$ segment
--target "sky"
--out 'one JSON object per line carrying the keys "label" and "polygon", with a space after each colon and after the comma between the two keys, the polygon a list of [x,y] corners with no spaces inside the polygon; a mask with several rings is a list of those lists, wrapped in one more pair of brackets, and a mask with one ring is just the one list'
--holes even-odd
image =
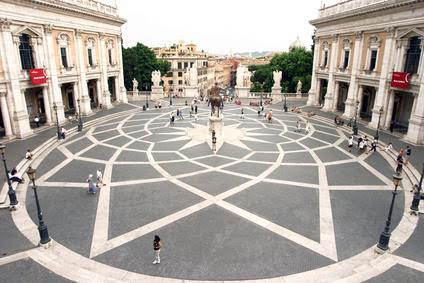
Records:
{"label": "sky", "polygon": [[129,47],[139,42],[150,47],[156,47],[169,46],[182,40],[188,43],[196,43],[198,48],[212,54],[226,54],[240,52],[267,51],[282,51],[287,50],[289,46],[298,36],[308,49],[312,43],[311,37],[314,29],[307,21],[317,18],[320,5],[324,1],[318,0],[181,0],[146,0],[142,1],[128,0],[104,0],[117,4],[120,16],[126,19],[127,23],[122,27],[124,46]]}

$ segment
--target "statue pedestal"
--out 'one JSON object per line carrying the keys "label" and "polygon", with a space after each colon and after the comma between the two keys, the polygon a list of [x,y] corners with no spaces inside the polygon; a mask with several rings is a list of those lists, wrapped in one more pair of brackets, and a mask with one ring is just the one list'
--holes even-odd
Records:
{"label": "statue pedestal", "polygon": [[[210,139],[208,139],[208,143],[212,150],[215,148],[215,152],[217,152],[223,144],[224,143],[223,134],[223,129],[224,125],[223,118],[224,118],[222,113],[221,112],[220,117],[214,116],[209,116],[209,121],[208,123]],[[215,146],[214,146],[212,142],[212,131],[215,130],[216,138],[216,142]]]}
{"label": "statue pedestal", "polygon": [[162,86],[152,86],[151,93],[151,97],[150,95],[151,100],[158,100],[163,98],[164,94]]}
{"label": "statue pedestal", "polygon": [[241,98],[249,98],[250,96],[250,88],[248,87],[241,87],[237,86],[235,87],[236,91],[236,95]]}
{"label": "statue pedestal", "polygon": [[281,96],[281,92],[282,88],[280,87],[272,87],[271,95],[272,93],[272,95],[276,95]]}
{"label": "statue pedestal", "polygon": [[188,97],[197,97],[199,96],[198,87],[199,86],[185,86],[185,96]]}

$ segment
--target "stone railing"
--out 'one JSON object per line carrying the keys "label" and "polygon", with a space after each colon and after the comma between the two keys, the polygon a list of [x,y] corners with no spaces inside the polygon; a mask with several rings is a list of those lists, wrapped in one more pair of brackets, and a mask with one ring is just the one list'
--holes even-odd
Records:
{"label": "stone railing", "polygon": [[330,16],[348,11],[349,11],[367,6],[378,4],[391,1],[393,0],[348,0],[346,1],[341,1],[333,5],[328,6],[326,7],[322,7],[319,11],[319,16],[320,18]]}
{"label": "stone railing", "polygon": [[65,3],[92,10],[101,13],[114,16],[118,16],[118,10],[116,6],[112,6],[101,2],[100,1],[90,0],[47,0],[47,2],[53,3],[59,5],[61,4],[59,3]]}

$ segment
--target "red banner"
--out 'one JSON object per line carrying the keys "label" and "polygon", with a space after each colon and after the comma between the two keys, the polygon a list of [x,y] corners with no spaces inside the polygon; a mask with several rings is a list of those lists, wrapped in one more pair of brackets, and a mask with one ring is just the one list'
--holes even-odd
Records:
{"label": "red banner", "polygon": [[408,89],[409,87],[409,79],[410,75],[409,73],[399,72],[393,72],[392,76],[391,87],[392,87],[403,89]]}
{"label": "red banner", "polygon": [[44,69],[38,68],[40,69],[30,69],[29,72],[30,78],[33,85],[38,85],[43,84],[47,82],[47,77]]}

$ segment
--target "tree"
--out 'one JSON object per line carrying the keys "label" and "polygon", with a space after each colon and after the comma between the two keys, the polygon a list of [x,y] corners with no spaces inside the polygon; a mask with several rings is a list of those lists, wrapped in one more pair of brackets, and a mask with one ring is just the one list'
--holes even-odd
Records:
{"label": "tree", "polygon": [[166,75],[170,69],[170,63],[164,60],[157,59],[153,51],[146,46],[138,42],[135,46],[128,48],[123,48],[123,58],[124,80],[125,86],[128,90],[132,90],[132,81],[134,77],[139,83],[140,89],[143,89],[143,85],[146,89],[150,89],[152,83],[151,80],[151,75],[152,71],[157,70],[161,71],[161,75]]}

